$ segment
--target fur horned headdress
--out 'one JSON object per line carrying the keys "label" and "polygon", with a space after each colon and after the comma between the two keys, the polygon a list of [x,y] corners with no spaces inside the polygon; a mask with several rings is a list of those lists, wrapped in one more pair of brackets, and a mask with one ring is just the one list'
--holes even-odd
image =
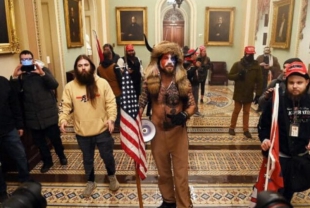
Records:
{"label": "fur horned headdress", "polygon": [[[147,48],[151,53],[151,60],[149,64],[146,69],[145,75],[147,82],[148,86],[148,90],[150,94],[156,96],[159,92],[161,84],[160,85],[161,80],[159,68],[158,64],[160,59],[162,55],[167,53],[171,53],[176,56],[177,63],[175,69],[175,81],[179,91],[181,97],[186,97],[189,89],[189,82],[187,79],[187,73],[183,66],[183,54],[181,49],[178,44],[171,42],[167,41],[163,41],[151,48],[148,43],[145,36],[145,43]],[[192,55],[190,54],[185,56]]]}

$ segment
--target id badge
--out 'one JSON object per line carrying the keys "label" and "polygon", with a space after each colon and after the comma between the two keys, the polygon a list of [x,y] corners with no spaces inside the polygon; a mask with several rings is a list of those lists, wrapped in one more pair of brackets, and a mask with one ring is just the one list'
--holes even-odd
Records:
{"label": "id badge", "polygon": [[294,137],[298,137],[299,133],[299,125],[297,124],[290,124],[290,129],[289,136]]}

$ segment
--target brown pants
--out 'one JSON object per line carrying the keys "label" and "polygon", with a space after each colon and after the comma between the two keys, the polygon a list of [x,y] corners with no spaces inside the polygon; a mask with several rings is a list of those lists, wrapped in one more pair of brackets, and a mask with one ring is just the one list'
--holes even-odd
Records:
{"label": "brown pants", "polygon": [[[170,203],[177,203],[177,208],[187,208],[192,206],[192,203],[190,197],[188,182],[188,147],[189,149],[186,127],[178,126],[167,131],[163,131],[156,128],[156,134],[154,138],[151,142],[151,148],[152,152],[158,171],[159,177],[158,182],[158,186],[161,193],[164,201]],[[173,175],[172,172],[172,167],[173,169]]]}
{"label": "brown pants", "polygon": [[231,119],[231,123],[230,127],[231,129],[235,129],[237,122],[238,116],[241,109],[242,107],[243,109],[243,132],[248,131],[249,125],[249,117],[251,105],[251,101],[250,103],[243,103],[236,101],[234,101],[234,108]]}

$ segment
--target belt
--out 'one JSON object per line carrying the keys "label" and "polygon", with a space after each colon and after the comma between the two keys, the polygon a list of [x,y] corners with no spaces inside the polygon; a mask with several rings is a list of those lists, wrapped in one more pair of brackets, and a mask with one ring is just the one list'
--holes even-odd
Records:
{"label": "belt", "polygon": [[[291,158],[291,156],[289,156],[281,152],[279,152],[279,156],[282,157],[287,158]],[[296,156],[303,156],[307,154],[310,154],[310,153],[307,149],[307,151],[303,153],[300,153]]]}

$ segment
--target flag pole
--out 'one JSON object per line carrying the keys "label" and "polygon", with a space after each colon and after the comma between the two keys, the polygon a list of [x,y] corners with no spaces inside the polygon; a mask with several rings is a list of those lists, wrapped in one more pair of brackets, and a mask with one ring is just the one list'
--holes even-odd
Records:
{"label": "flag pole", "polygon": [[278,119],[279,98],[279,96],[278,92],[279,86],[278,82],[274,88],[273,96],[273,103],[272,122],[270,135],[270,138],[273,138],[271,142],[271,144],[268,153],[267,170],[266,169],[265,181],[264,190],[268,190],[268,182],[274,170],[274,157],[271,157],[271,152],[273,148],[274,144],[275,134],[274,124],[275,126]]}
{"label": "flag pole", "polygon": [[97,52],[99,57],[101,63],[104,59],[103,54],[103,53],[101,49],[101,47],[97,34],[95,30],[93,30],[93,35],[96,41]]}
{"label": "flag pole", "polygon": [[141,182],[140,177],[138,173],[138,167],[135,161],[135,169],[136,181],[138,196],[139,204],[139,208],[143,208],[142,194],[141,187]]}

